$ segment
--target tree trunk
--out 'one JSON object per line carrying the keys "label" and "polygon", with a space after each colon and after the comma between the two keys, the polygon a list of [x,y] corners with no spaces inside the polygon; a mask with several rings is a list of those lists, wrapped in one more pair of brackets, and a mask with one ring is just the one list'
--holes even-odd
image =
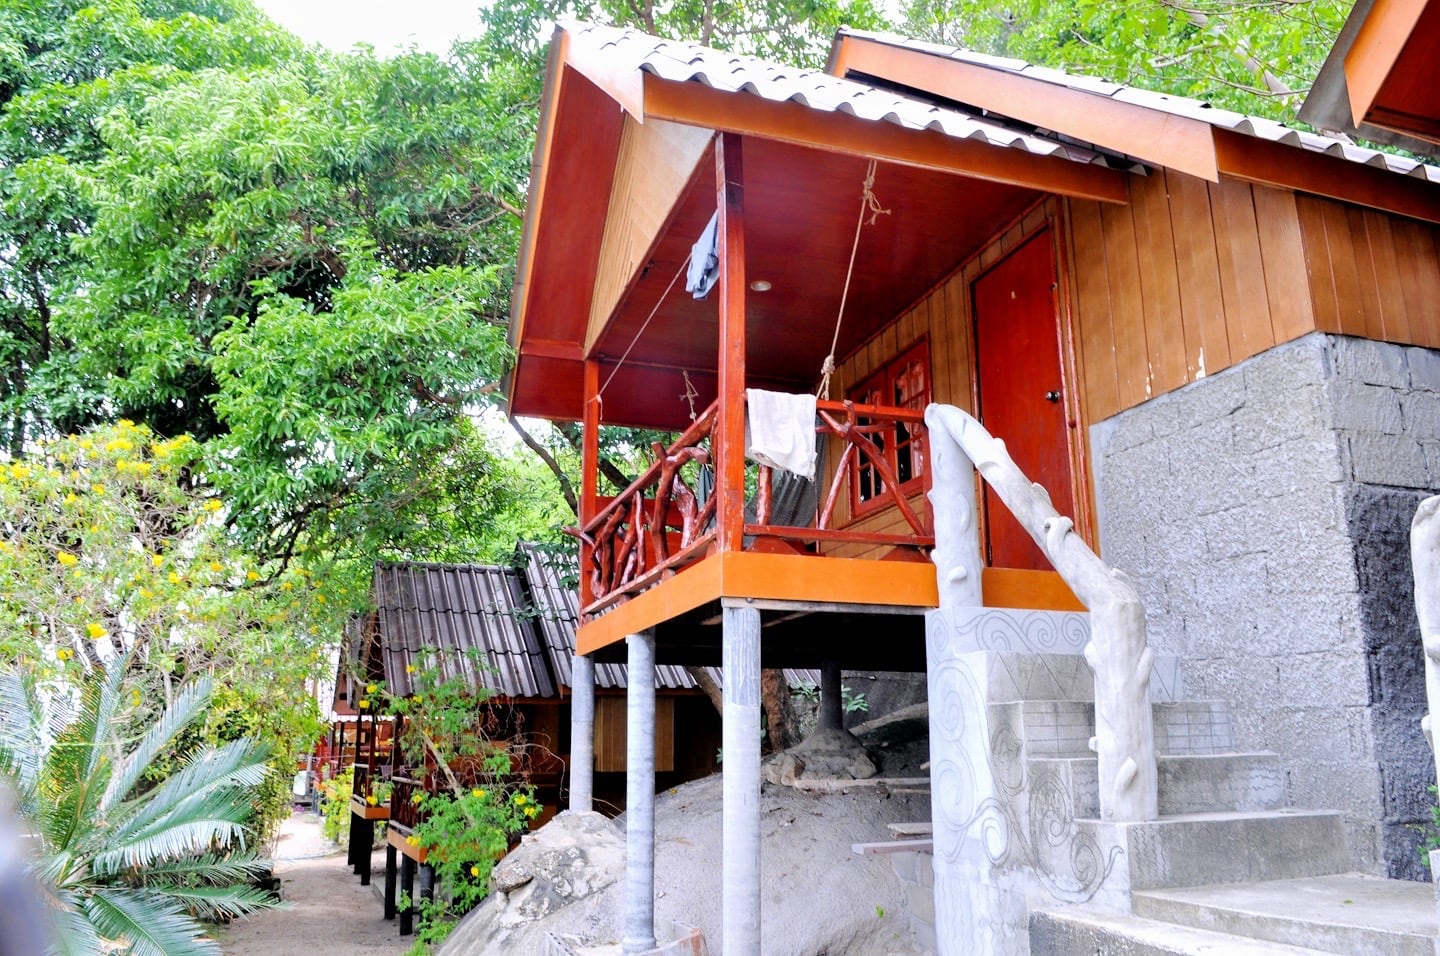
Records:
{"label": "tree trunk", "polygon": [[709,669],[702,667],[687,667],[686,671],[697,684],[709,700],[716,711],[723,719],[724,707],[723,690],[719,682],[714,679]]}
{"label": "tree trunk", "polygon": [[778,753],[796,744],[796,721],[791,694],[782,669],[763,669],[761,677],[761,704],[766,717],[767,735],[772,752]]}

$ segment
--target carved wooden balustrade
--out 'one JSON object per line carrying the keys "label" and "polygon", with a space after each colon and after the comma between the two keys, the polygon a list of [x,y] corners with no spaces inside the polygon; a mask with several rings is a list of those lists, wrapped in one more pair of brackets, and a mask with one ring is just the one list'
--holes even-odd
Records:
{"label": "carved wooden balustrade", "polygon": [[[916,513],[907,498],[919,492],[914,482],[896,474],[884,447],[903,433],[915,479],[928,488],[929,470],[924,464],[926,434],[923,411],[820,400],[817,404],[817,431],[822,452],[829,450],[823,506],[796,520],[776,513],[774,506],[776,482],[770,467],[757,467],[755,494],[744,523],[745,549],[776,550],[776,542],[786,542],[792,552],[818,554],[821,543],[869,545],[924,557],[935,542],[926,518]],[[656,584],[716,549],[716,503],[720,496],[697,478],[702,468],[724,473],[712,456],[710,441],[719,412],[718,403],[711,405],[671,446],[653,445],[655,461],[619,495],[602,501],[599,511],[580,528],[583,613],[593,615]],[[854,485],[863,470],[870,476],[868,511],[895,507],[911,532],[891,533],[834,528],[832,524],[843,493]]]}

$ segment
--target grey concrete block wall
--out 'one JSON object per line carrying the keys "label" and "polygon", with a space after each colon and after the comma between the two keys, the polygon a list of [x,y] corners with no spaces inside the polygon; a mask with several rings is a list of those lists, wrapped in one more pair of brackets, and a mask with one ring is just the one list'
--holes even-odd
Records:
{"label": "grey concrete block wall", "polygon": [[1229,700],[1238,748],[1278,751],[1287,771],[1287,797],[1293,805],[1341,809],[1356,867],[1422,879],[1410,824],[1426,819],[1433,765],[1418,725],[1424,703],[1420,642],[1413,612],[1407,539],[1413,508],[1428,490],[1440,488],[1440,353],[1317,333],[1269,351],[1092,427],[1091,436],[1103,557],[1136,577],[1146,601],[1150,639],[1158,652],[1183,655],[1187,696]]}

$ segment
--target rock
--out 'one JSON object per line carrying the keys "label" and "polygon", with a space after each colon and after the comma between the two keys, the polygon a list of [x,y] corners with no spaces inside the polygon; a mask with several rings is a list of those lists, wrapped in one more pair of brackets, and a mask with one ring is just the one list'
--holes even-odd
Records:
{"label": "rock", "polygon": [[852,733],[865,745],[875,747],[886,747],[928,738],[929,728],[928,703],[920,702],[858,725],[852,728]]}

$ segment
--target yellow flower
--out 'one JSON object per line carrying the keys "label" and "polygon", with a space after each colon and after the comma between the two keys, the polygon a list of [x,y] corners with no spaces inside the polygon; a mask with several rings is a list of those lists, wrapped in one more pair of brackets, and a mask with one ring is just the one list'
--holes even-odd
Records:
{"label": "yellow flower", "polygon": [[371,683],[367,685],[366,690],[367,694],[373,694],[377,692],[378,688],[376,684]]}
{"label": "yellow flower", "polygon": [[216,512],[222,509],[223,505],[220,501],[213,499],[206,501],[204,509],[209,512]]}
{"label": "yellow flower", "polygon": [[412,802],[417,804],[422,802],[424,798],[424,792],[417,792],[412,795]]}
{"label": "yellow flower", "polygon": [[17,462],[11,465],[9,470],[10,476],[17,480],[23,480],[29,477],[30,473],[30,469],[26,465]]}
{"label": "yellow flower", "polygon": [[223,565],[217,561],[211,561],[209,564],[209,569],[213,572],[217,573],[223,570]]}
{"label": "yellow flower", "polygon": [[72,658],[73,656],[73,652],[66,648],[59,648],[56,653],[57,659],[63,662]]}
{"label": "yellow flower", "polygon": [[167,576],[167,580],[172,584],[177,584],[181,583],[181,576],[176,572],[172,571]]}
{"label": "yellow flower", "polygon": [[406,837],[406,841],[407,845],[414,846],[418,846],[420,842],[418,838],[412,835]]}
{"label": "yellow flower", "polygon": [[89,622],[86,627],[88,636],[92,639],[99,639],[106,636],[108,632],[103,626],[95,622]]}
{"label": "yellow flower", "polygon": [[77,556],[64,550],[57,552],[56,559],[59,564],[66,567],[71,567],[77,564],[79,560]]}
{"label": "yellow flower", "polygon": [[72,492],[66,494],[64,501],[65,505],[75,504],[78,500],[78,496]]}
{"label": "yellow flower", "polygon": [[246,574],[246,579],[253,582],[259,580],[260,575],[254,570],[249,570]]}
{"label": "yellow flower", "polygon": [[146,588],[141,588],[139,594],[144,598],[148,599],[154,597],[154,593],[150,589]]}
{"label": "yellow flower", "polygon": [[145,476],[149,474],[152,469],[152,465],[147,462],[138,462],[133,465],[133,469],[138,475]]}
{"label": "yellow flower", "polygon": [[472,865],[470,869],[470,873],[472,877],[480,877],[480,868],[476,865]]}
{"label": "yellow flower", "polygon": [[479,799],[483,799],[486,795],[486,791],[480,788],[476,788],[472,790],[472,796]]}
{"label": "yellow flower", "polygon": [[106,451],[115,452],[124,452],[133,449],[134,445],[129,441],[122,438],[110,440],[104,447]]}
{"label": "yellow flower", "polygon": [[513,798],[513,802],[518,806],[523,806],[527,803],[527,798],[524,794],[516,793]]}
{"label": "yellow flower", "polygon": [[406,673],[414,673],[417,669],[416,665],[412,664],[406,664]]}
{"label": "yellow flower", "polygon": [[325,603],[326,599],[324,595],[317,593],[314,597],[315,601],[322,604]]}
{"label": "yellow flower", "polygon": [[99,483],[94,483],[89,487],[93,494],[102,494],[105,490],[103,485]]}
{"label": "yellow flower", "polygon": [[422,695],[416,694],[412,696],[412,701],[417,704],[423,702],[424,699]]}
{"label": "yellow flower", "polygon": [[370,806],[374,806],[378,805],[378,798],[375,794],[371,794],[366,797],[366,801]]}
{"label": "yellow flower", "polygon": [[293,587],[292,582],[287,581],[282,583],[280,588],[284,591],[290,591]]}
{"label": "yellow flower", "polygon": [[532,805],[524,808],[524,812],[527,818],[534,819],[538,814],[538,808]]}
{"label": "yellow flower", "polygon": [[151,555],[151,562],[154,567],[160,567],[164,564],[164,559],[160,554]]}
{"label": "yellow flower", "polygon": [[367,699],[361,699],[358,704],[360,709],[368,709],[370,705],[370,701]]}

